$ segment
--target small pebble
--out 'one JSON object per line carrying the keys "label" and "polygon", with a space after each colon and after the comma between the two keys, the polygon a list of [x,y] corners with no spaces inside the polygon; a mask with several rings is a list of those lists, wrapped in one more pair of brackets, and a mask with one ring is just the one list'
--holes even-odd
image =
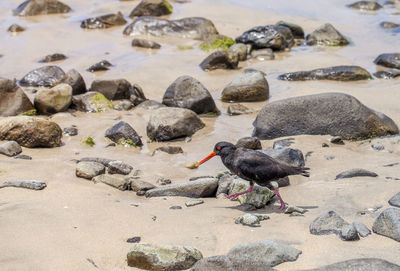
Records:
{"label": "small pebble", "polygon": [[190,207],[202,204],[205,202],[202,200],[190,200],[192,201],[188,201],[184,204],[188,207]]}
{"label": "small pebble", "polygon": [[141,241],[141,237],[134,237],[127,239],[127,241],[125,242],[130,243],[139,243]]}
{"label": "small pebble", "polygon": [[174,210],[178,210],[183,208],[180,206],[172,206],[168,209]]}

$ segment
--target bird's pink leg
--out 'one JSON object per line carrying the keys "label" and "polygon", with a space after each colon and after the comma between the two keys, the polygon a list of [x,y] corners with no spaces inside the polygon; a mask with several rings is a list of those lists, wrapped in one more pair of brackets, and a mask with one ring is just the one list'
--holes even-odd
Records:
{"label": "bird's pink leg", "polygon": [[278,198],[279,198],[280,202],[280,204],[281,204],[279,208],[276,208],[276,210],[280,210],[280,211],[284,209],[286,203],[285,203],[279,193],[278,189],[274,189],[273,191]]}
{"label": "bird's pink leg", "polygon": [[253,190],[254,185],[250,185],[249,189],[244,191],[232,194],[225,197],[226,198],[232,200],[236,199],[239,196],[244,194],[251,193]]}

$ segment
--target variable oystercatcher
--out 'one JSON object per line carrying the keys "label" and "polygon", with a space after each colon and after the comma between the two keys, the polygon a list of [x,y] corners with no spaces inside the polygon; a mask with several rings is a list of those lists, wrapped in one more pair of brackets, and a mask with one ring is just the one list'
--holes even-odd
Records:
{"label": "variable oystercatcher", "polygon": [[213,152],[196,164],[196,168],[216,155],[219,155],[223,163],[229,170],[237,175],[241,178],[250,182],[250,186],[248,190],[233,194],[226,197],[232,200],[236,199],[240,195],[252,192],[254,184],[255,183],[261,186],[265,186],[271,189],[280,200],[281,206],[277,209],[281,210],[285,207],[285,203],[279,193],[278,188],[278,184],[275,180],[291,175],[301,175],[309,178],[308,168],[291,166],[280,162],[261,152],[244,148],[238,148],[234,145],[228,142],[220,142],[215,145]]}

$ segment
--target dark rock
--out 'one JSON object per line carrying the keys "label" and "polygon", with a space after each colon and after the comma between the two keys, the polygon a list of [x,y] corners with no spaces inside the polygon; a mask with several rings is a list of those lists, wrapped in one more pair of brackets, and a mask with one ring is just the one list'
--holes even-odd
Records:
{"label": "dark rock", "polygon": [[360,177],[364,176],[371,177],[375,177],[379,176],[375,173],[364,169],[357,168],[355,168],[343,172],[341,173],[336,176],[335,180],[340,179],[347,178]]}
{"label": "dark rock", "polygon": [[267,60],[271,60],[275,59],[275,56],[272,50],[273,49],[267,48],[266,49],[262,49],[254,50],[251,52],[251,57],[254,58],[255,58],[261,61]]}
{"label": "dark rock", "polygon": [[105,60],[103,60],[91,66],[87,69],[87,71],[92,72],[100,71],[104,71],[109,70],[109,69],[112,65],[109,61]]}
{"label": "dark rock", "polygon": [[391,29],[395,28],[400,27],[400,24],[395,23],[391,22],[383,21],[385,22],[381,22],[380,25],[382,28]]}
{"label": "dark rock", "polygon": [[9,32],[14,33],[21,32],[25,31],[25,28],[17,24],[13,24],[6,30]]}
{"label": "dark rock", "polygon": [[339,32],[330,24],[328,23],[313,31],[311,34],[307,35],[306,40],[307,45],[318,45],[337,46],[341,46],[348,45],[349,41]]}
{"label": "dark rock", "polygon": [[240,36],[236,38],[236,42],[247,44],[251,44],[255,49],[270,48],[274,50],[283,50],[287,48],[291,48],[294,44],[292,32],[287,26],[270,25],[264,26],[258,26],[251,29],[245,32]]}
{"label": "dark rock", "polygon": [[273,149],[277,149],[289,147],[294,143],[294,138],[288,138],[286,139],[285,139],[274,141],[273,145]]}
{"label": "dark rock", "polygon": [[229,54],[225,51],[220,50],[212,53],[208,56],[200,63],[200,67],[205,71],[209,71],[217,69],[236,69],[238,66],[238,59],[232,59]]}
{"label": "dark rock", "polygon": [[116,26],[124,25],[128,22],[124,19],[122,12],[118,12],[117,14],[108,14],[93,18],[89,18],[82,21],[80,27],[86,29],[102,29],[111,27]]}
{"label": "dark rock", "polygon": [[135,84],[134,83],[130,89],[130,91],[131,95],[129,100],[133,103],[134,106],[136,106],[146,101],[147,100],[142,89],[139,85]]}
{"label": "dark rock", "polygon": [[228,106],[227,113],[232,116],[245,114],[249,114],[253,112],[252,110],[245,106],[241,104],[231,104]]}
{"label": "dark rock", "polygon": [[168,87],[164,95],[162,103],[170,107],[175,107],[186,108],[191,110],[198,114],[211,113],[209,112],[219,114],[219,110],[218,110],[212,97],[208,90],[197,80],[190,76],[180,76]]}
{"label": "dark rock", "polygon": [[112,161],[108,164],[107,173],[110,174],[115,174],[128,175],[132,171],[133,167],[121,161]]}
{"label": "dark rock", "polygon": [[296,24],[283,21],[280,21],[276,23],[276,25],[281,26],[282,26],[286,27],[290,29],[294,38],[297,39],[304,39],[304,31],[301,26],[300,26]]}
{"label": "dark rock", "polygon": [[347,241],[355,241],[360,239],[358,235],[358,233],[355,227],[351,224],[347,225],[344,225],[341,230],[340,235],[339,235],[342,240]]}
{"label": "dark rock", "polygon": [[133,105],[131,101],[129,100],[120,100],[119,102],[114,105],[114,109],[120,111],[127,111],[133,108]]}
{"label": "dark rock", "polygon": [[261,149],[262,149],[261,141],[258,138],[254,137],[246,137],[239,139],[236,144],[236,147],[239,148],[239,147],[256,150]]}
{"label": "dark rock", "polygon": [[183,151],[181,147],[177,146],[162,146],[155,149],[152,155],[159,151],[164,152],[170,154],[176,154],[183,153]]}
{"label": "dark rock", "polygon": [[381,213],[375,221],[372,228],[373,232],[390,238],[399,242],[400,242],[400,209],[394,208],[388,208]]}
{"label": "dark rock", "polygon": [[27,155],[20,154],[15,156],[14,155],[14,159],[19,159],[28,160],[32,160],[32,157]]}
{"label": "dark rock", "polygon": [[21,16],[29,16],[42,15],[62,13],[68,13],[71,9],[70,7],[59,1],[55,0],[27,0],[21,4],[14,10],[13,11],[14,15]]}
{"label": "dark rock", "polygon": [[316,235],[324,235],[333,234],[340,235],[344,226],[346,226],[350,225],[350,224],[340,217],[337,213],[333,211],[330,211],[318,217],[310,224],[309,229],[311,234]]}
{"label": "dark rock", "polygon": [[113,108],[113,104],[102,94],[97,92],[93,92],[91,91],[83,94],[72,96],[72,102],[76,107],[79,110],[86,112],[104,112]]}
{"label": "dark rock", "polygon": [[0,78],[0,117],[14,116],[34,109],[33,105],[27,96],[21,88],[13,81],[8,79]]}
{"label": "dark rock", "polygon": [[396,207],[400,207],[400,192],[398,193],[392,197],[389,201],[389,204]]}
{"label": "dark rock", "polygon": [[127,241],[125,242],[130,243],[139,243],[141,241],[141,237],[134,237],[127,239]]}
{"label": "dark rock", "polygon": [[142,35],[165,36],[163,35],[169,36],[202,40],[205,40],[207,37],[218,34],[218,32],[215,27],[213,23],[209,20],[204,18],[198,17],[193,17],[185,18],[178,20],[171,20],[161,19],[153,17],[147,16],[143,16],[137,18],[129,25],[123,31],[124,35]]}
{"label": "dark rock", "polygon": [[65,111],[68,109],[72,102],[72,88],[70,85],[62,83],[50,89],[42,89],[37,92],[34,99],[34,105],[37,110],[40,114],[52,114]]}
{"label": "dark rock", "polygon": [[334,136],[336,137],[332,137],[329,141],[331,141],[329,142],[333,144],[344,145],[343,139],[339,136]]}
{"label": "dark rock", "polygon": [[361,237],[366,237],[371,234],[371,232],[367,227],[366,225],[360,222],[356,221],[352,223],[354,224],[353,225],[357,232]]}
{"label": "dark rock", "polygon": [[131,12],[129,16],[131,18],[143,16],[158,16],[167,15],[172,13],[172,7],[170,3],[168,1],[164,0],[142,0]]}
{"label": "dark rock", "polygon": [[363,139],[375,136],[381,136],[400,133],[397,125],[388,117],[365,106],[354,97],[343,93],[323,93],[286,99],[270,103],[264,106],[258,115],[254,123],[253,135],[261,139],[271,139],[279,137],[298,135],[302,134],[323,135],[340,136],[344,139]]}
{"label": "dark rock", "polygon": [[383,79],[392,79],[400,76],[400,70],[395,69],[392,69],[388,70],[384,70],[375,72],[373,75],[378,78]]}
{"label": "dark rock", "polygon": [[254,72],[252,73],[247,73],[235,79],[224,88],[222,92],[221,100],[227,102],[246,102],[263,101],[268,99],[269,95],[269,86],[267,81],[261,73]]}
{"label": "dark rock", "polygon": [[237,58],[240,61],[245,61],[247,58],[248,50],[247,45],[246,45],[242,43],[236,43],[229,47],[228,51],[227,51],[229,55],[231,55],[230,59],[231,58],[233,59]]}
{"label": "dark rock", "polygon": [[382,7],[379,3],[372,1],[357,1],[357,2],[347,5],[349,7],[355,9],[362,10],[366,10],[371,11],[381,9]]}
{"label": "dark rock", "polygon": [[155,188],[157,187],[148,182],[138,179],[130,178],[131,182],[130,183],[131,189],[135,192],[144,192]]}
{"label": "dark rock", "polygon": [[283,147],[283,148],[274,149],[260,150],[259,151],[279,161],[290,165],[293,166],[300,167],[298,166],[304,167],[305,163],[304,157],[302,152],[300,150],[287,147]]}
{"label": "dark rock", "polygon": [[52,87],[58,84],[64,80],[66,75],[64,71],[60,68],[57,66],[45,66],[31,71],[22,78],[18,83],[22,86],[30,86],[37,87],[41,86],[48,87]]}
{"label": "dark rock", "polygon": [[110,128],[106,131],[105,136],[106,137],[110,139],[114,142],[118,144],[120,140],[131,140],[133,144],[140,147],[143,146],[141,139],[135,130],[127,123],[123,121],[120,121],[112,127]]}
{"label": "dark rock", "polygon": [[63,129],[64,134],[71,136],[75,136],[78,135],[78,129],[75,127],[67,127]]}
{"label": "dark rock", "polygon": [[370,73],[364,69],[358,66],[334,66],[332,67],[316,69],[308,71],[302,71],[285,73],[278,76],[279,80],[293,81],[316,80],[329,80],[344,81],[348,81],[365,80],[373,78]]}
{"label": "dark rock", "polygon": [[129,99],[131,95],[130,90],[132,86],[127,80],[123,79],[116,79],[114,80],[95,80],[92,82],[90,90],[93,91],[98,92],[103,94],[107,99],[112,100]]}
{"label": "dark rock", "polygon": [[204,258],[198,261],[190,270],[191,271],[250,271],[271,271],[276,270],[268,266],[267,267],[264,263],[260,263],[255,260],[251,259],[239,260],[235,259],[231,259],[226,256],[214,256],[212,257]]}
{"label": "dark rock", "polygon": [[131,45],[134,47],[138,47],[154,49],[160,49],[161,47],[162,46],[158,43],[150,40],[142,39],[135,38],[134,40],[133,38]]}
{"label": "dark rock", "polygon": [[75,173],[77,177],[79,177],[91,180],[93,178],[97,176],[105,173],[105,167],[103,164],[96,162],[88,162],[82,161],[77,164]]}
{"label": "dark rock", "polygon": [[400,53],[388,53],[386,54],[382,54],[377,57],[374,61],[375,64],[387,67],[392,68],[400,69]]}
{"label": "dark rock", "polygon": [[39,63],[47,63],[57,61],[64,60],[68,58],[63,54],[57,53],[53,53],[55,54],[51,54],[46,56],[40,60],[39,59]]}
{"label": "dark rock", "polygon": [[175,210],[180,210],[183,208],[180,206],[172,206],[168,209]]}
{"label": "dark rock", "polygon": [[13,157],[22,152],[22,149],[20,145],[15,141],[9,141],[0,145],[0,154],[3,154],[7,156]]}
{"label": "dark rock", "polygon": [[7,181],[0,185],[0,188],[9,187],[14,187],[30,189],[35,190],[41,190],[45,188],[47,186],[46,183],[38,180],[13,180],[11,181]]}
{"label": "dark rock", "polygon": [[73,69],[72,69],[67,72],[63,81],[63,83],[65,83],[71,86],[72,88],[72,95],[77,95],[85,93],[87,91],[85,82],[83,78],[80,73],[77,70]]}
{"label": "dark rock", "polygon": [[354,259],[336,263],[324,266],[319,268],[304,270],[302,271],[400,271],[400,266],[389,262],[385,260],[373,258],[363,258],[361,259]]}

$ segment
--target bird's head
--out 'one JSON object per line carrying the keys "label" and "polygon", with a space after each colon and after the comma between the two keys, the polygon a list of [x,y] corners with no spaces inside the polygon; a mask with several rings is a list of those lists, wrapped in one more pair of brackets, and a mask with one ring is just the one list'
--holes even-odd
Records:
{"label": "bird's head", "polygon": [[214,151],[202,160],[196,164],[196,168],[213,157],[217,155],[223,156],[229,153],[233,150],[236,149],[235,145],[231,144],[233,143],[225,142],[218,142],[214,147]]}

